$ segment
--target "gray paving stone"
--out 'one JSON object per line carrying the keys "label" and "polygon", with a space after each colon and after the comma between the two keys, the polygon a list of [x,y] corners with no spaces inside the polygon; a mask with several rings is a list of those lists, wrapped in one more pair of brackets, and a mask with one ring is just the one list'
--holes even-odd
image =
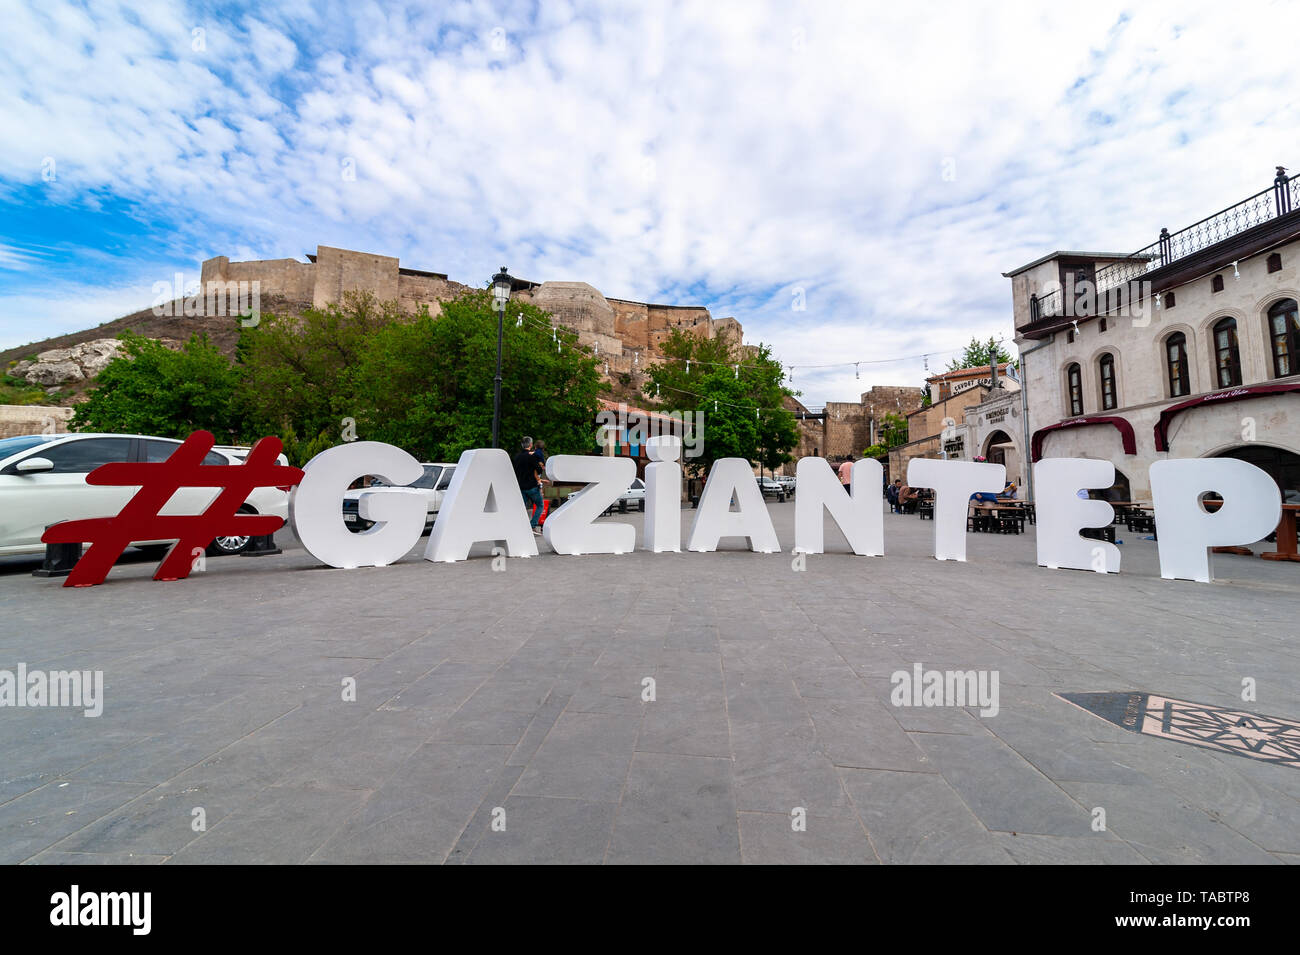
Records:
{"label": "gray paving stone", "polygon": [[1070,797],[1016,752],[993,736],[963,737],[928,734],[916,736],[917,742],[931,758],[939,771],[987,828],[1000,831],[1069,836],[1088,831],[1089,817]]}
{"label": "gray paving stone", "polygon": [[805,865],[822,864],[848,865],[875,864],[879,862],[860,822],[852,811],[847,809],[834,815],[807,817],[802,832],[793,827],[794,818],[791,814],[739,812],[741,852],[744,863],[766,865],[791,864]]}
{"label": "gray paving stone", "polygon": [[520,795],[549,796],[615,802],[620,799],[636,740],[639,718],[613,714],[569,712],[565,710],[530,761],[515,790]]}
{"label": "gray paving stone", "polygon": [[[29,577],[31,564],[0,557],[0,599],[6,609],[0,664],[105,670],[106,713],[94,721],[66,711],[0,710],[0,841],[6,861],[198,860],[423,863],[449,861],[870,861],[862,840],[886,862],[1295,862],[1300,771],[1126,732],[1054,697],[1055,691],[1142,690],[1290,718],[1300,718],[1300,649],[1292,639],[1300,602],[1294,567],[1235,560],[1230,581],[1204,586],[1160,580],[1152,542],[1126,542],[1123,574],[1106,578],[1036,568],[1033,537],[973,536],[967,565],[930,559],[931,524],[886,514],[886,559],[826,553],[794,573],[787,555],[753,555],[729,540],[717,555],[629,555],[616,559],[514,561],[499,575],[486,559],[433,567],[414,551],[389,569],[321,570],[291,539],[275,558],[211,560],[203,576],[165,587],[149,580],[153,565],[137,560],[115,570],[104,588],[75,592]],[[1002,713],[986,720],[963,708],[892,707],[889,675],[920,660],[928,668],[997,668]],[[793,504],[769,506],[782,544],[791,545]],[[1240,703],[1241,677],[1258,679],[1260,703]],[[1090,832],[1091,806],[1107,807],[1109,832]],[[788,812],[806,806],[810,830],[791,832]],[[508,832],[490,832],[491,809],[509,809]],[[359,700],[342,702],[340,679],[355,675]],[[207,809],[208,832],[192,832],[190,809]],[[657,701],[640,702],[642,677],[656,678]],[[233,608],[252,606],[261,622],[255,633]],[[827,546],[844,549],[833,528]]]}
{"label": "gray paving stone", "polygon": [[118,866],[129,865],[159,865],[167,861],[167,857],[159,855],[150,855],[134,853],[97,853],[67,852],[55,850],[47,850],[28,860],[25,864],[50,865],[70,865],[74,866],[93,865]]}
{"label": "gray paving stone", "polygon": [[797,723],[788,724],[732,722],[733,782],[737,807],[742,810],[787,813],[797,806],[805,807],[812,814],[831,815],[835,809],[845,806],[848,801],[831,760],[822,749],[810,720],[805,719]]}
{"label": "gray paving stone", "polygon": [[816,699],[807,703],[822,750],[836,766],[923,772],[938,772],[924,752],[916,743],[893,719],[888,708],[874,701],[854,699],[844,701]]}
{"label": "gray paving stone", "polygon": [[171,857],[170,864],[301,864],[370,796],[368,792],[322,789],[305,786],[277,786],[265,789],[246,805],[223,818]]}
{"label": "gray paving stone", "polygon": [[880,860],[887,864],[1012,864],[1012,858],[998,843],[994,835],[986,830],[957,794],[942,777],[932,774],[869,770],[840,769],[839,773],[852,799],[854,808]]}
{"label": "gray paving stone", "polygon": [[994,833],[995,841],[1019,864],[1032,864],[1149,865],[1150,861],[1122,840],[1107,833],[1094,833],[1088,836],[1067,837],[1025,834]]}
{"label": "gray paving stone", "polygon": [[55,781],[0,806],[0,864],[10,864],[23,861],[67,836],[86,828],[135,797],[142,787],[130,784],[71,781]]}
{"label": "gray paving stone", "polygon": [[1223,864],[1264,864],[1276,862],[1276,858],[1247,838],[1176,795],[1155,787],[1140,787],[1112,784],[1068,783],[1062,784],[1081,805],[1105,809],[1107,828],[1155,864],[1204,864],[1212,861]]}
{"label": "gray paving stone", "polygon": [[671,864],[689,861],[694,864],[729,864],[741,861],[735,799],[732,795],[730,761],[723,759],[644,753],[635,754],[627,779],[627,790],[617,812],[606,861],[615,864]]}
{"label": "gray paving stone", "polygon": [[504,831],[487,831],[479,839],[466,860],[471,864],[600,864],[604,859],[613,827],[616,804],[564,798],[511,796],[504,803],[506,827]]}

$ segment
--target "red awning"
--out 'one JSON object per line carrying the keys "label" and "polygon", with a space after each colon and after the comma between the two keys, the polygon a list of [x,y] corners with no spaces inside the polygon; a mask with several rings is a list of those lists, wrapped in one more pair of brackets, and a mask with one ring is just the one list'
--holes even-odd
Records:
{"label": "red awning", "polygon": [[1162,411],[1154,428],[1155,451],[1168,452],[1168,428],[1174,417],[1186,410],[1208,404],[1232,402],[1277,394],[1300,391],[1300,383],[1292,383],[1238,387],[1204,395],[1172,405]]}
{"label": "red awning", "polygon": [[1065,420],[1038,430],[1033,435],[1031,441],[1031,460],[1036,463],[1042,458],[1042,442],[1050,432],[1092,425],[1110,425],[1116,428],[1120,434],[1124,453],[1131,455],[1136,454],[1136,442],[1133,427],[1125,418],[1118,416],[1086,416]]}

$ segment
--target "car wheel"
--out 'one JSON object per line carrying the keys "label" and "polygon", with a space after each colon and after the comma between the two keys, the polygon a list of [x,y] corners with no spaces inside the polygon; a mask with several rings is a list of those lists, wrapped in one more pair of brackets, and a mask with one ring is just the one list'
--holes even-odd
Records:
{"label": "car wheel", "polygon": [[639,502],[638,509],[640,512],[644,512],[646,508],[645,500],[643,499]]}
{"label": "car wheel", "polygon": [[[252,541],[251,536],[220,536],[213,540],[206,549],[207,556],[221,556],[236,555],[248,549]],[[254,513],[246,508],[240,508],[239,514],[249,514]]]}

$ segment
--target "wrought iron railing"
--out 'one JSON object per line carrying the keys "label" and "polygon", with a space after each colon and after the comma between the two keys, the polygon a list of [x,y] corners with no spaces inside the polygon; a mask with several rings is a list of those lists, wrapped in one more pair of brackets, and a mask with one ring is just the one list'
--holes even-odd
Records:
{"label": "wrought iron railing", "polygon": [[[1214,245],[1300,207],[1300,174],[1287,178],[1283,167],[1279,167],[1272,187],[1172,234],[1163,228],[1158,240],[1127,258],[1099,269],[1095,274],[1096,312],[1102,314],[1129,303],[1125,301],[1128,284],[1140,280],[1146,273]],[[1057,288],[1046,294],[1030,298],[1030,321],[1065,315],[1063,289]]]}

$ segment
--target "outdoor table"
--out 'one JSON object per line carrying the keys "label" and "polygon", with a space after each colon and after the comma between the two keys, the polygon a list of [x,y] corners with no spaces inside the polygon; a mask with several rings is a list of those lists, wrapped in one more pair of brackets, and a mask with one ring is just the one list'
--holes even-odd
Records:
{"label": "outdoor table", "polygon": [[1281,517],[1276,532],[1277,551],[1260,553],[1262,559],[1300,562],[1300,555],[1297,551],[1297,514],[1300,510],[1300,504],[1283,504]]}
{"label": "outdoor table", "polygon": [[1023,508],[1019,507],[1014,504],[1003,503],[971,502],[970,507],[975,513],[973,522],[968,518],[968,529],[977,531],[981,530],[980,524],[984,523],[984,530],[991,530],[993,522],[1002,520],[996,512],[1000,511],[1014,511],[1018,513],[1008,515],[1006,519],[1016,522],[1015,533],[1021,533],[1025,516]]}
{"label": "outdoor table", "polygon": [[[1230,546],[1216,546],[1211,548],[1211,553],[1218,554],[1228,554],[1242,556],[1254,556],[1253,551],[1248,547],[1236,545]],[[1217,500],[1207,500],[1203,502],[1204,508],[1211,513],[1217,512],[1221,505],[1221,501]]]}

